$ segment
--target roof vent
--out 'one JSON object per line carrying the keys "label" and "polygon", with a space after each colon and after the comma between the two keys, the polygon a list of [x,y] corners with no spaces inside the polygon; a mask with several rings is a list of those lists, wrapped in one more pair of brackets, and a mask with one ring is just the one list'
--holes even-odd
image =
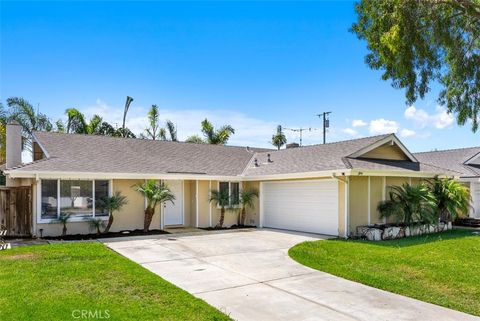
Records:
{"label": "roof vent", "polygon": [[259,167],[259,166],[257,158],[255,158],[254,161],[254,167]]}
{"label": "roof vent", "polygon": [[267,161],[268,163],[272,163],[273,161],[271,159],[271,155],[269,152],[267,155]]}
{"label": "roof vent", "polygon": [[298,148],[300,145],[297,143],[290,143],[286,145],[286,147],[287,149]]}

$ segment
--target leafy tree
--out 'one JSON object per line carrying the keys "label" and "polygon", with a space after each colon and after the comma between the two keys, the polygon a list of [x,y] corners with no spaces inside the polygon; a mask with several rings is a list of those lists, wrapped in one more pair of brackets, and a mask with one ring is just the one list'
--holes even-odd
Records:
{"label": "leafy tree", "polygon": [[450,221],[455,220],[459,216],[466,215],[471,206],[470,190],[465,186],[451,178],[446,178],[442,179],[437,176],[431,182],[431,189],[437,203],[436,209],[438,218],[443,221]]}
{"label": "leafy tree", "polygon": [[393,216],[398,223],[402,223],[408,226],[421,222],[430,223],[434,223],[438,221],[435,211],[436,201],[435,197],[431,192],[429,188],[426,184],[422,183],[421,184],[415,185],[404,184],[401,186],[392,186],[389,193],[390,199],[380,203],[378,207],[381,217],[388,218]]}
{"label": "leafy tree", "polygon": [[36,109],[26,100],[20,97],[11,97],[7,99],[7,105],[10,110],[10,119],[16,120],[22,127],[24,137],[26,137],[26,142],[25,147],[31,151],[31,135],[33,131],[51,131],[53,128],[53,126],[46,115],[34,110]]}
{"label": "leafy tree", "polygon": [[245,223],[246,215],[246,209],[247,207],[252,208],[254,208],[254,202],[255,198],[258,198],[258,191],[255,189],[245,189],[240,192],[239,199],[239,201],[241,205],[241,209],[240,214],[238,220],[238,225],[242,225],[242,227]]}
{"label": "leafy tree", "polygon": [[209,201],[220,207],[220,209],[221,213],[219,222],[216,227],[217,228],[221,228],[223,227],[226,208],[230,208],[230,198],[229,191],[227,190],[211,190],[210,192],[210,196]]}
{"label": "leafy tree", "polygon": [[97,201],[96,206],[100,209],[105,210],[109,213],[109,217],[107,225],[103,233],[108,233],[113,223],[114,219],[114,213],[119,210],[128,203],[127,198],[119,192],[115,192],[113,196],[104,197]]}
{"label": "leafy tree", "polygon": [[155,180],[147,180],[145,183],[134,185],[134,189],[144,195],[147,200],[147,206],[145,210],[144,223],[144,233],[148,232],[152,219],[155,213],[156,206],[160,203],[170,202],[173,204],[175,199],[175,195],[171,191],[167,185],[163,183],[158,184]]}
{"label": "leafy tree", "polygon": [[8,117],[7,112],[3,105],[3,104],[0,103],[0,164],[4,164],[6,160],[6,125],[8,121]]}
{"label": "leafy tree", "polygon": [[419,98],[424,98],[432,82],[438,82],[441,87],[439,102],[447,107],[448,111],[456,113],[458,124],[463,125],[470,120],[473,132],[478,129],[478,115],[480,108],[480,0],[463,0],[459,1],[441,0],[363,0],[355,5],[357,20],[352,27],[352,31],[361,39],[367,41],[369,51],[365,60],[370,68],[383,71],[382,80],[392,80],[393,87],[405,89],[407,103],[412,104]]}
{"label": "leafy tree", "polygon": [[202,132],[205,137],[205,139],[208,144],[225,145],[228,141],[231,135],[235,133],[235,131],[232,126],[228,125],[223,126],[216,130],[211,123],[206,119],[201,122]]}
{"label": "leafy tree", "polygon": [[[83,113],[78,110],[74,108],[70,108],[66,110],[67,119],[66,132],[69,133],[85,134],[92,135],[99,135],[114,136],[116,130],[109,123],[104,121],[99,115],[95,115],[87,122]],[[59,126],[59,121],[57,121],[57,128],[64,128],[63,125],[60,121],[60,127]]]}
{"label": "leafy tree", "polygon": [[279,151],[281,147],[287,143],[287,139],[282,130],[282,126],[278,124],[276,134],[273,135],[272,138],[271,142],[273,146],[277,147],[277,148]]}
{"label": "leafy tree", "polygon": [[114,137],[132,138],[136,138],[136,135],[128,128],[119,128],[115,129],[112,135]]}
{"label": "leafy tree", "polygon": [[190,143],[204,144],[206,143],[200,136],[196,135],[191,135],[193,136],[189,136],[185,141],[185,142]]}

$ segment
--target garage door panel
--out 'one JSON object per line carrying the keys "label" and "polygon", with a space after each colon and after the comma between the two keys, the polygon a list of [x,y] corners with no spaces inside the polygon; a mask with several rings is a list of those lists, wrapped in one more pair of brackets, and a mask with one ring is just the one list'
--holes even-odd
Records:
{"label": "garage door panel", "polygon": [[336,180],[310,180],[308,181],[284,182],[269,182],[263,183],[262,193],[263,219],[265,227],[269,227],[333,235],[338,235],[338,184]]}

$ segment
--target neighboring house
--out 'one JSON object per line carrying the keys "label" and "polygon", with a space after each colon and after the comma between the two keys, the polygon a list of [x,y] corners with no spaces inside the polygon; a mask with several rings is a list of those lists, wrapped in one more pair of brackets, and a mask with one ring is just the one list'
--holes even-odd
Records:
{"label": "neighboring house", "polygon": [[417,153],[413,155],[421,162],[449,169],[451,171],[462,173],[459,176],[459,180],[464,183],[469,187],[472,199],[472,207],[470,213],[470,217],[475,218],[480,218],[480,147],[473,147],[469,148],[466,148]]}
{"label": "neighboring house", "polygon": [[[19,126],[9,124],[7,131],[7,185],[33,185],[33,234],[38,234],[41,228],[44,235],[61,234],[60,224],[49,224],[63,211],[73,212],[68,233],[89,233],[86,220],[93,217],[108,219],[96,206],[97,199],[118,191],[127,197],[129,203],[116,215],[112,231],[142,228],[145,202],[143,196],[131,187],[148,179],[162,180],[168,184],[176,196],[175,204],[166,203],[161,206],[162,216],[156,215],[151,228],[161,228],[168,226],[209,227],[218,224],[220,209],[209,202],[210,189],[224,189],[234,196],[246,188],[256,188],[261,192],[254,208],[248,210],[247,223],[258,226],[342,236],[348,236],[359,225],[381,222],[377,208],[378,203],[386,198],[388,186],[412,183],[438,175],[460,176],[459,172],[419,162],[394,134],[370,137],[321,145],[316,145],[280,150],[271,150],[177,142],[116,138],[101,136],[37,132],[33,134],[34,162],[21,165],[21,130]],[[225,226],[236,224],[236,215],[227,212]]]}

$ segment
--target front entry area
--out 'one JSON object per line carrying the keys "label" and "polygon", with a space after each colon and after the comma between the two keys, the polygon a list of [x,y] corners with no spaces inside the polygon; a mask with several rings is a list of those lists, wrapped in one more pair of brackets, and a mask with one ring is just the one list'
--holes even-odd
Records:
{"label": "front entry area", "polygon": [[323,180],[286,181],[280,182],[263,182],[261,192],[263,211],[263,226],[266,227],[297,231],[330,235],[338,235],[338,181],[331,179]]}
{"label": "front entry area", "polygon": [[184,223],[183,193],[184,188],[183,184],[185,183],[181,180],[167,180],[163,182],[170,188],[170,189],[175,196],[175,200],[173,205],[170,201],[163,204],[164,218],[164,225],[168,226],[169,225],[183,225]]}

